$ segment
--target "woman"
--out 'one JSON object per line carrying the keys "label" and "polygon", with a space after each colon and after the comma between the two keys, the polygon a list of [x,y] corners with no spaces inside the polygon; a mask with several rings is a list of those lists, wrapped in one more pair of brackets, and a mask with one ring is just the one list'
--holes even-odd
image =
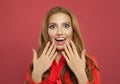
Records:
{"label": "woman", "polygon": [[33,60],[29,65],[26,77],[26,84],[100,84],[99,72],[98,67],[96,63],[95,58],[87,54],[87,53],[84,48],[77,20],[75,16],[73,15],[71,11],[65,8],[61,7],[55,7],[48,11],[48,12],[44,19],[41,30],[39,42],[40,44],[40,46],[37,52],[35,51],[37,50],[33,49]]}

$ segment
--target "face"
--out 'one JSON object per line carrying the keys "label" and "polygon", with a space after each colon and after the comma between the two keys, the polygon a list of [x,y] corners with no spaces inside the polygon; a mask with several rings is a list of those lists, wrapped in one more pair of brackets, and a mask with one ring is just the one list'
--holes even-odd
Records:
{"label": "face", "polygon": [[70,41],[72,38],[73,34],[73,30],[70,17],[66,14],[64,13],[55,13],[57,14],[53,14],[49,19],[48,32],[49,37],[51,41],[51,42],[55,42],[55,43],[57,50],[63,50],[64,49],[63,46],[65,43],[65,41],[71,42]]}

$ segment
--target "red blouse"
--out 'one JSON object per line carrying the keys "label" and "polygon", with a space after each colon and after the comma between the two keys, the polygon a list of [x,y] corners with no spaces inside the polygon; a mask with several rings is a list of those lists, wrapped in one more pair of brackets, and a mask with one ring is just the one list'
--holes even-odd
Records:
{"label": "red blouse", "polygon": [[[51,67],[51,71],[50,74],[46,79],[39,83],[37,84],[62,84],[61,80],[60,79],[60,73],[63,67],[65,66],[66,62],[63,56],[59,59],[61,60],[59,62],[57,65],[56,61],[53,61],[53,63]],[[93,84],[100,84],[100,79],[99,72],[95,67],[94,69],[93,67],[92,72],[94,75],[94,80]],[[30,72],[30,68],[29,66],[26,74],[26,83],[24,84],[35,84],[31,77]],[[68,84],[72,84],[72,82],[70,78],[70,74],[67,72],[66,71],[65,75],[64,79],[65,77],[65,83]],[[95,59],[92,55],[91,58],[95,63],[97,67],[97,64]],[[88,84],[91,84],[89,82],[88,80]],[[90,63],[89,66],[91,66]]]}

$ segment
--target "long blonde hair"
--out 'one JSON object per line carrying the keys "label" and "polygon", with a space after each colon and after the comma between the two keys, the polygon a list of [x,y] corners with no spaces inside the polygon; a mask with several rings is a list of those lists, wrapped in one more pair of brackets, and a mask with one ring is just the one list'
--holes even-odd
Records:
{"label": "long blonde hair", "polygon": [[[41,31],[39,39],[39,48],[37,52],[38,54],[38,59],[39,57],[43,51],[44,48],[46,44],[50,39],[49,38],[48,34],[47,30],[48,32],[48,27],[49,19],[53,14],[60,13],[64,13],[68,15],[70,17],[72,25],[73,31],[73,37],[72,39],[77,49],[79,56],[81,56],[81,53],[84,48],[84,47],[81,35],[80,30],[77,19],[76,18],[71,11],[63,7],[56,7],[52,8],[51,10],[49,10],[44,19],[42,24]],[[68,66],[65,66],[62,71],[60,76],[61,76],[62,83],[65,84],[64,75],[66,71],[69,71],[71,80],[72,80],[73,84],[77,84],[78,83],[76,78],[75,76]],[[89,67],[87,63],[86,64],[86,72],[89,82],[90,80],[91,84],[94,79],[93,73],[92,72],[92,68]],[[93,67],[96,67],[94,63],[90,58],[87,53],[86,53],[85,57],[87,62],[91,63]],[[44,79],[49,75],[50,71],[50,69],[48,69],[43,75],[42,79]]]}

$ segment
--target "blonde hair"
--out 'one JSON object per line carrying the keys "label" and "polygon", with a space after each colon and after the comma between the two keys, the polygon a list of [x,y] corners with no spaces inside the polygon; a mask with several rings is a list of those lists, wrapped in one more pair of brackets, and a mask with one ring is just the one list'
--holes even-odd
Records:
{"label": "blonde hair", "polygon": [[[73,37],[72,39],[77,49],[79,56],[81,56],[81,53],[84,48],[84,47],[81,35],[80,30],[77,19],[76,18],[71,11],[63,7],[56,7],[52,8],[51,10],[49,10],[44,19],[42,24],[41,31],[39,39],[39,48],[37,52],[38,54],[38,59],[39,57],[43,51],[44,48],[46,44],[50,39],[49,38],[48,34],[47,30],[48,32],[48,27],[49,19],[53,14],[60,13],[64,13],[68,15],[70,17],[73,30]],[[65,66],[62,71],[61,74],[61,79],[63,84],[65,84],[65,80],[63,78],[65,77],[63,77],[66,71],[69,71],[71,80],[72,80],[73,84],[77,84],[77,80],[75,76],[68,66]],[[86,62],[86,72],[89,82],[90,80],[91,84],[94,78],[93,73],[92,75],[92,70],[88,65]],[[95,66],[94,62],[90,59],[87,53],[86,52],[85,58],[86,56],[86,61],[90,62],[93,66],[94,68]],[[48,69],[43,75],[43,79],[47,77],[49,75],[50,71],[50,69]]]}

